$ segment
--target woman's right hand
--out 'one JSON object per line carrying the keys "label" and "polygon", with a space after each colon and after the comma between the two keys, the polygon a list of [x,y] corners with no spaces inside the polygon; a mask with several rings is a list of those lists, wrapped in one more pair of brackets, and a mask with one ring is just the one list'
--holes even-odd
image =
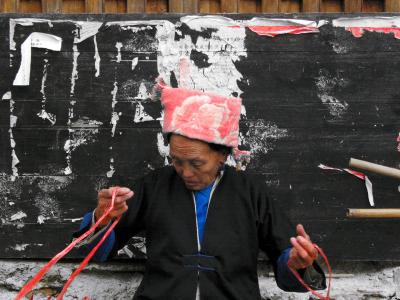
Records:
{"label": "woman's right hand", "polygon": [[112,194],[115,189],[117,189],[113,210],[110,213],[100,224],[100,226],[106,226],[111,220],[120,216],[128,209],[127,200],[133,197],[134,194],[135,193],[128,188],[124,187],[111,187],[107,189],[103,189],[98,192],[98,202],[97,206],[95,210],[95,217],[97,221],[111,205],[112,198]]}

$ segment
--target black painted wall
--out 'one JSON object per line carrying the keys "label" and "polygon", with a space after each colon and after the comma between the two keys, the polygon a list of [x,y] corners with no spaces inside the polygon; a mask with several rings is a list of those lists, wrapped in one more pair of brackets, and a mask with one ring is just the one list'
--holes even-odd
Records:
{"label": "black painted wall", "polygon": [[[141,85],[150,93],[155,79],[159,74],[157,60],[162,53],[158,47],[157,26],[145,24],[146,20],[169,20],[178,32],[175,41],[189,37],[194,45],[200,39],[213,39],[216,30],[208,28],[198,32],[179,22],[180,15],[5,15],[0,15],[0,97],[10,91],[12,96],[0,99],[0,244],[0,258],[50,258],[69,242],[71,232],[79,226],[79,218],[96,205],[96,190],[114,184],[127,185],[151,169],[163,166],[165,159],[159,152],[160,104],[137,96]],[[241,76],[237,82],[239,92],[246,110],[241,122],[241,131],[245,141],[242,147],[253,151],[253,158],[247,169],[264,176],[279,207],[287,212],[293,222],[302,222],[311,234],[313,240],[325,250],[329,257],[344,260],[400,260],[400,243],[397,238],[398,220],[348,220],[345,216],[347,207],[368,208],[369,204],[364,183],[355,177],[335,171],[325,171],[318,168],[319,163],[342,168],[347,166],[350,156],[394,167],[399,167],[398,143],[400,106],[398,88],[400,81],[400,41],[388,34],[366,32],[361,38],[355,38],[347,30],[327,25],[321,27],[319,33],[265,37],[246,29],[243,54],[232,63]],[[25,87],[11,85],[21,62],[20,46],[32,32],[50,33],[63,39],[61,52],[32,48],[30,85]],[[399,184],[396,180],[368,174],[373,183],[376,207],[399,207]],[[75,45],[77,21],[91,21],[104,22],[95,35],[100,61],[100,75],[96,77],[94,35]],[[203,48],[191,50],[189,58],[197,68],[206,70],[218,62],[212,60],[217,51],[234,56],[236,50],[228,48],[208,51]],[[10,48],[10,19],[29,17],[53,20],[50,27],[48,22],[34,22],[28,26],[16,25],[14,31],[15,50]],[[277,15],[273,17],[332,20],[344,15]],[[105,23],[122,20],[144,20],[134,28],[146,27],[139,31]],[[133,122],[140,104],[153,121]],[[55,124],[37,116],[45,104],[45,110],[57,116]],[[71,90],[74,61],[74,44],[77,50],[75,88]],[[179,74],[170,72],[171,84],[178,84]],[[240,20],[250,19],[253,15],[234,15],[228,17]],[[119,114],[113,137],[112,112]],[[117,42],[121,43],[121,61],[118,62]],[[12,149],[20,162],[14,167]],[[12,116],[18,117],[15,126],[9,126]],[[132,61],[137,56],[139,61],[132,71]],[[117,89],[114,100],[112,93],[116,83]],[[64,172],[69,165],[72,173]],[[43,77],[46,85],[42,90]]]}

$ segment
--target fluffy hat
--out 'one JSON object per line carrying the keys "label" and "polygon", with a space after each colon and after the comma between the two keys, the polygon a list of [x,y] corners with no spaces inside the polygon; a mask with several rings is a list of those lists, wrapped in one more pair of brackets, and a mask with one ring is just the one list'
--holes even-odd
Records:
{"label": "fluffy hat", "polygon": [[162,129],[164,133],[176,133],[191,138],[201,140],[207,142],[224,145],[234,148],[238,147],[239,127],[239,123],[241,108],[241,99],[233,97],[225,97],[210,93],[180,88],[174,88],[166,86],[161,80],[157,85],[161,90],[161,101],[164,108],[163,124]]}

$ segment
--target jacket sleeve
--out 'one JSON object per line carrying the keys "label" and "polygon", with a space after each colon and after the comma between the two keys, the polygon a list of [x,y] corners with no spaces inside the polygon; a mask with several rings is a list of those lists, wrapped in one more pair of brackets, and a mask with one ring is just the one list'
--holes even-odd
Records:
{"label": "jacket sleeve", "polygon": [[[79,243],[76,246],[79,254],[83,255],[87,255],[97,244],[106,232],[110,225],[109,223],[108,225],[94,232],[87,237]],[[100,262],[106,261],[112,249],[115,242],[115,234],[113,230],[107,238],[99,248],[93,257],[93,261]],[[94,211],[88,213],[84,216],[80,226],[80,229],[72,234],[73,238],[77,238],[86,232],[95,223],[94,216]]]}
{"label": "jacket sleeve", "polygon": [[[144,229],[144,209],[145,211],[144,187],[143,178],[135,184],[134,190],[134,196],[128,202],[128,209],[122,216],[120,221],[101,246],[97,251],[93,258],[94,261],[103,262],[112,257],[124,246],[133,235]],[[80,254],[87,255],[95,246],[100,240],[111,224],[111,221],[108,225],[94,232],[76,246]],[[81,222],[80,229],[73,233],[73,238],[77,238],[85,232],[95,223],[94,211],[86,214]]]}
{"label": "jacket sleeve", "polygon": [[[282,210],[277,210],[272,199],[268,193],[266,183],[260,182],[256,190],[257,200],[257,220],[260,249],[264,251],[268,256],[273,267],[275,277],[278,287],[285,291],[300,292],[307,292],[307,288],[303,287],[287,266],[290,250],[290,237],[294,227]],[[312,266],[298,271],[303,280],[314,289],[326,289],[325,278],[325,274],[316,262]]]}
{"label": "jacket sleeve", "polygon": [[[289,268],[287,264],[289,260],[289,256],[291,248],[286,248],[282,253],[278,259],[277,264],[276,280],[278,285],[282,290],[296,292],[307,292],[307,289],[301,285],[301,284],[293,274]],[[318,263],[315,261],[312,266],[306,267],[308,268],[298,270],[299,274],[305,283],[309,285],[311,289],[317,290],[321,290],[326,289],[326,280],[325,275]]]}

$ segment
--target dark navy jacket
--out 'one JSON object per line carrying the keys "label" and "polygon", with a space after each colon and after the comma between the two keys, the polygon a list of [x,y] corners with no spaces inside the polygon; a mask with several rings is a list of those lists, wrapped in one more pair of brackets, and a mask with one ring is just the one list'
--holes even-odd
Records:
{"label": "dark navy jacket", "polygon": [[[258,282],[257,265],[259,249],[265,251],[273,266],[278,286],[285,290],[302,292],[306,291],[288,269],[286,265],[290,248],[289,239],[294,233],[294,228],[283,215],[276,210],[268,196],[265,182],[244,172],[239,172],[230,167],[226,168],[211,197],[204,232],[204,239],[200,250],[198,246],[196,222],[193,193],[186,188],[182,180],[172,167],[164,167],[145,176],[134,188],[135,196],[127,202],[129,209],[124,215],[105,245],[101,247],[97,257],[100,261],[111,257],[126,244],[129,239],[140,231],[145,230],[147,259],[144,277],[133,299],[194,300],[198,283],[201,299],[224,300],[228,299],[249,300],[261,299]],[[325,278],[320,268],[315,264],[316,269],[321,275],[317,288],[325,288]],[[76,235],[85,231],[90,224],[84,224]]]}

